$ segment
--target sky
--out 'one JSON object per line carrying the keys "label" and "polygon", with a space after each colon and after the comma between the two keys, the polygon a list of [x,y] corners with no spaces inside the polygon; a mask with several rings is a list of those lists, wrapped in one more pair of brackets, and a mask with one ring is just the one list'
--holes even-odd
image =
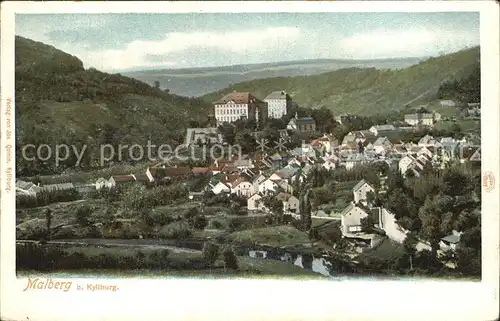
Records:
{"label": "sky", "polygon": [[479,13],[470,12],[416,13],[395,12],[391,13],[201,13],[179,14],[20,14],[16,15],[16,35],[43,42],[80,58],[86,68],[93,67],[106,72],[117,72],[134,70],[223,66],[241,64],[329,58],[334,59],[374,59],[435,56],[453,52],[469,47],[479,45]]}

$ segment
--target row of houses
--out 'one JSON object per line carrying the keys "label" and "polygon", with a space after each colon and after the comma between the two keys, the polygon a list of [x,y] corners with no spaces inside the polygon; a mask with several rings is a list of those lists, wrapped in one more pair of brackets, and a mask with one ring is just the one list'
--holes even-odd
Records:
{"label": "row of houses", "polygon": [[[394,214],[386,208],[380,207],[370,207],[368,200],[368,194],[375,191],[374,187],[364,180],[362,180],[353,188],[354,200],[340,214],[340,227],[343,237],[350,239],[362,239],[369,240],[370,247],[376,246],[378,237],[376,234],[368,234],[363,231],[361,220],[371,215],[374,222],[374,227],[384,231],[386,236],[390,239],[401,244],[405,241],[409,232],[398,224],[397,220]],[[462,233],[454,230],[451,234],[446,236],[441,239],[439,245],[441,251],[451,250],[455,250],[459,247],[460,237]],[[419,239],[416,246],[417,251],[426,250],[431,250],[429,243]]]}

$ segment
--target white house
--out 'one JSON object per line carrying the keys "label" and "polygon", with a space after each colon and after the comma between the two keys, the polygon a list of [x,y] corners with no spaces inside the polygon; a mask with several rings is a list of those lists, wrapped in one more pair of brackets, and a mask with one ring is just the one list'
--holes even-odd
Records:
{"label": "white house", "polygon": [[352,203],[344,209],[341,213],[341,230],[343,235],[345,236],[350,234],[357,233],[362,231],[361,223],[361,219],[366,218],[369,214],[364,211],[364,210],[357,206],[353,203]]}
{"label": "white house", "polygon": [[300,202],[298,198],[292,195],[284,202],[283,201],[284,209],[285,213],[288,212],[296,213],[298,211]]}
{"label": "white house", "polygon": [[258,188],[258,192],[263,194],[267,194],[267,193],[276,191],[280,188],[279,187],[275,182],[270,179],[266,179],[265,181],[260,184]]}
{"label": "white house", "polygon": [[366,205],[367,198],[367,194],[370,192],[374,192],[375,190],[374,188],[363,179],[354,186],[353,190],[354,198],[354,202],[357,203],[361,202],[362,203]]}
{"label": "white house", "polygon": [[212,192],[217,195],[224,192],[225,193],[229,193],[231,192],[231,188],[229,186],[222,182],[218,182],[212,189]]}
{"label": "white house", "polygon": [[434,137],[429,135],[426,135],[420,139],[418,143],[418,146],[421,147],[438,147],[442,146]]}
{"label": "white house", "polygon": [[256,193],[257,194],[254,194],[247,199],[247,209],[251,211],[260,210],[264,209],[263,203],[259,201],[262,199],[262,196]]}
{"label": "white house", "polygon": [[394,125],[390,125],[384,124],[386,125],[378,125],[372,126],[369,130],[373,135],[377,136],[382,133],[387,132],[391,132],[397,130],[395,126]]}
{"label": "white house", "polygon": [[258,191],[259,189],[260,184],[266,180],[268,178],[261,173],[254,178],[252,182],[253,188],[254,191]]}
{"label": "white house", "polygon": [[370,161],[369,160],[365,155],[361,154],[349,154],[345,162],[345,166],[347,170],[351,170],[352,169],[356,166],[368,163]]}
{"label": "white house", "polygon": [[35,197],[37,193],[41,190],[40,187],[31,182],[27,182],[20,180],[19,179],[16,183],[16,195],[25,195]]}
{"label": "white house", "polygon": [[455,251],[459,246],[460,241],[462,233],[464,232],[459,232],[453,229],[452,234],[451,234],[445,237],[441,238],[439,245],[441,250],[445,251],[447,250],[451,250]]}
{"label": "white house", "polygon": [[381,155],[384,154],[392,149],[392,144],[387,137],[379,137],[373,144],[373,148],[376,153]]}
{"label": "white house", "polygon": [[337,165],[336,164],[337,162],[332,158],[328,158],[323,162],[322,167],[325,168],[327,170],[331,170],[335,169]]}
{"label": "white house", "polygon": [[95,184],[96,189],[99,190],[105,187],[108,187],[108,180],[105,179],[101,177],[98,179],[97,180]]}
{"label": "white house", "polygon": [[280,118],[287,114],[291,106],[292,101],[290,96],[286,92],[282,90],[283,91],[274,91],[269,94],[264,100],[267,104],[268,112],[268,118]]}
{"label": "white house", "polygon": [[283,204],[283,212],[286,213],[296,213],[299,207],[299,199],[296,197],[288,193],[284,193],[282,192],[277,195],[276,194],[276,199],[282,202]]}
{"label": "white house", "polygon": [[250,182],[243,178],[240,179],[232,183],[231,193],[238,195],[238,196],[249,197],[254,193],[253,185]]}
{"label": "white house", "polygon": [[379,208],[379,218],[378,227],[383,230],[384,230],[388,238],[392,240],[401,244],[403,243],[407,236],[407,232],[397,224],[394,214],[390,212],[384,208]]}
{"label": "white house", "polygon": [[248,92],[233,92],[226,95],[213,103],[214,107],[214,114],[218,125],[219,125],[225,122],[233,122],[239,119],[247,119],[258,120],[265,116],[267,117],[267,104],[257,98],[252,94]]}
{"label": "white house", "polygon": [[451,100],[441,100],[440,102],[440,106],[443,107],[456,107],[456,105],[455,101]]}
{"label": "white house", "polygon": [[404,157],[399,161],[398,166],[399,169],[401,174],[404,175],[411,167],[412,169],[415,164],[416,160],[412,156],[408,155]]}

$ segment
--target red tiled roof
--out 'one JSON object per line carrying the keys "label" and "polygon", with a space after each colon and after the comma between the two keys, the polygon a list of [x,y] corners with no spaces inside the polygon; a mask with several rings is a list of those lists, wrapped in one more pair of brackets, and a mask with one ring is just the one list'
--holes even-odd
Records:
{"label": "red tiled roof", "polygon": [[193,173],[199,174],[203,174],[210,173],[212,171],[210,167],[193,167],[192,170]]}
{"label": "red tiled roof", "polygon": [[115,182],[122,182],[135,181],[135,178],[131,175],[118,175],[116,176],[111,176]]}
{"label": "red tiled roof", "polygon": [[213,104],[225,104],[230,101],[232,101],[237,104],[247,104],[254,101],[257,102],[262,102],[253,95],[249,92],[233,92],[227,94]]}
{"label": "red tiled roof", "polygon": [[167,177],[175,177],[180,176],[187,175],[191,173],[191,169],[188,167],[171,167],[169,168],[149,168],[149,170],[152,176],[157,179],[161,179]]}

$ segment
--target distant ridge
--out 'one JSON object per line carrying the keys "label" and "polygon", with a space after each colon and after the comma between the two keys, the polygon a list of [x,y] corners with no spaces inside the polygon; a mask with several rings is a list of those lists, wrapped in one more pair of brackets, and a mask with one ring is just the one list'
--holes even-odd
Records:
{"label": "distant ridge", "polygon": [[341,69],[352,67],[372,67],[380,69],[395,69],[407,67],[416,64],[426,58],[396,58],[392,59],[360,60],[326,59],[320,59],[289,61],[283,62],[235,65],[215,67],[149,70],[122,72],[122,74],[129,76],[148,83],[152,84],[156,81],[160,82],[162,88],[167,88],[172,92],[180,95],[189,96],[201,96],[211,92],[220,90],[232,84],[258,79],[274,77],[284,77],[304,75],[314,75]]}
{"label": "distant ridge", "polygon": [[369,115],[387,113],[402,110],[412,103],[425,103],[436,99],[436,94],[440,86],[444,81],[457,80],[467,77],[479,68],[480,50],[478,46],[438,57],[430,58],[405,68],[395,69],[386,69],[351,67],[315,75],[284,77],[275,77],[263,79],[257,79],[232,85],[222,90],[203,96],[207,103],[231,91],[248,91],[253,93],[258,97],[265,97],[269,92],[277,90],[286,90],[300,106],[314,108],[326,107],[337,113],[347,112],[356,114]]}

